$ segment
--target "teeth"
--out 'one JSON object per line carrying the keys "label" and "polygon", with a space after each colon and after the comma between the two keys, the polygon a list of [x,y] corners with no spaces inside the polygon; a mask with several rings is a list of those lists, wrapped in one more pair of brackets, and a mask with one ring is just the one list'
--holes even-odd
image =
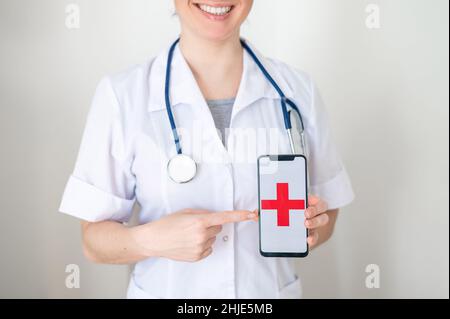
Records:
{"label": "teeth", "polygon": [[217,7],[209,6],[204,4],[200,4],[199,7],[202,11],[215,15],[222,16],[220,15],[224,15],[230,12],[232,8],[231,6],[225,7]]}

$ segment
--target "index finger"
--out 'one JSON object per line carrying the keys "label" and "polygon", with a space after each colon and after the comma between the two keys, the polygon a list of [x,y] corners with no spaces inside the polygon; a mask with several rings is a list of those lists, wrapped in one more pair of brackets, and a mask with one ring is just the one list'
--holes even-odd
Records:
{"label": "index finger", "polygon": [[320,198],[317,196],[313,195],[309,195],[308,198],[308,203],[310,206],[314,206],[318,204],[320,202]]}
{"label": "index finger", "polygon": [[252,212],[248,211],[222,211],[224,212],[220,212],[209,214],[207,216],[208,224],[209,226],[213,226],[222,225],[230,223],[235,223],[250,220],[255,218],[256,214]]}
{"label": "index finger", "polygon": [[308,218],[312,218],[316,216],[324,213],[328,210],[328,206],[327,202],[323,201],[319,197],[315,196],[309,196],[309,203],[306,213],[306,217]]}

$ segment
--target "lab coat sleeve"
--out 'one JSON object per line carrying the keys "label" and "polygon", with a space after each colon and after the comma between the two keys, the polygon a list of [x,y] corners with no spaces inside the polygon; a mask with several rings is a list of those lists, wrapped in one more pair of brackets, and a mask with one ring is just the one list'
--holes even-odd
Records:
{"label": "lab coat sleeve", "polygon": [[341,160],[333,141],[326,109],[322,99],[313,81],[310,81],[311,103],[309,121],[306,125],[306,133],[308,136],[309,163],[310,183],[310,194],[318,196],[327,202],[330,209],[336,209],[347,205],[352,202],[354,198],[354,194],[348,174]]}
{"label": "lab coat sleeve", "polygon": [[124,131],[123,115],[118,104],[116,96],[109,79],[105,78],[99,84],[96,91],[88,117],[75,168],[67,183],[60,207],[60,212],[68,214],[90,222],[109,220],[124,222],[128,221],[131,216],[135,200],[135,179],[131,171],[132,155],[129,151],[126,135]]}

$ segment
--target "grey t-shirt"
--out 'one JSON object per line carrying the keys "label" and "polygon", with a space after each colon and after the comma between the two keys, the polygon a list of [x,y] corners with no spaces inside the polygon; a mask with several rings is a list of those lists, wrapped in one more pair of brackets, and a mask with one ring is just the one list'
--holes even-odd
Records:
{"label": "grey t-shirt", "polygon": [[236,99],[232,99],[218,100],[208,100],[207,103],[208,105],[215,123],[216,128],[218,129],[221,135],[222,141],[225,146],[227,138],[226,131],[230,126],[231,117],[234,103]]}

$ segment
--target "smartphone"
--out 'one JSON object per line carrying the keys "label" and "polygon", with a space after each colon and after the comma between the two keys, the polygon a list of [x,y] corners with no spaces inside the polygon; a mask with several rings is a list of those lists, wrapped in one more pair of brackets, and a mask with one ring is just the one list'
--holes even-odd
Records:
{"label": "smartphone", "polygon": [[258,187],[259,209],[260,214],[259,219],[259,232],[260,252],[263,257],[307,257],[309,250],[307,241],[308,231],[304,224],[305,220],[305,211],[308,206],[308,186],[307,161],[305,156],[301,155],[266,155],[258,158]]}

